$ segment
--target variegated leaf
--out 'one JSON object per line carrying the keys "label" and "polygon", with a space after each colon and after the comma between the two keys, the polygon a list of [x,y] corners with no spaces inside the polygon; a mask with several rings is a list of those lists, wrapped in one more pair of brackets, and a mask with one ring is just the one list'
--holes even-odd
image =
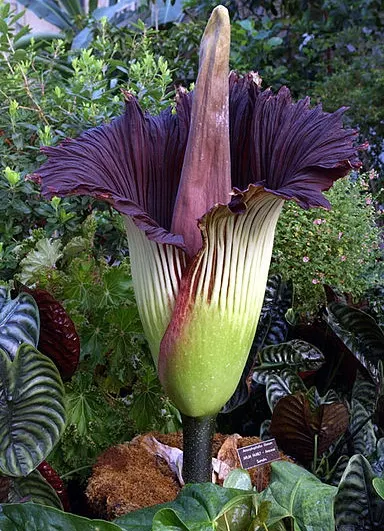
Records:
{"label": "variegated leaf", "polygon": [[60,437],[65,424],[64,389],[57,369],[51,360],[39,352],[31,345],[23,344],[19,349],[13,361],[10,361],[8,355],[0,349],[0,457],[0,472],[9,476],[26,476],[44,460]]}
{"label": "variegated leaf", "polygon": [[38,308],[33,298],[29,295],[25,293],[19,294],[15,299],[11,299],[8,289],[3,286],[0,289],[0,348],[6,352],[11,359],[14,358],[19,347],[23,343],[27,343],[33,346],[37,346],[39,337],[39,329],[40,325]]}

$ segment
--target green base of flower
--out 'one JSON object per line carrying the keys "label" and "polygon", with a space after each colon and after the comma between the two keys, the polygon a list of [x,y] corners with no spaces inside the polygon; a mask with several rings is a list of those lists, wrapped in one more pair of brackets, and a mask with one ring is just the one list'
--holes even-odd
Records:
{"label": "green base of flower", "polygon": [[182,474],[185,483],[198,483],[211,482],[212,478],[212,442],[215,429],[215,425],[216,415],[196,418],[182,415],[183,431],[183,470]]}

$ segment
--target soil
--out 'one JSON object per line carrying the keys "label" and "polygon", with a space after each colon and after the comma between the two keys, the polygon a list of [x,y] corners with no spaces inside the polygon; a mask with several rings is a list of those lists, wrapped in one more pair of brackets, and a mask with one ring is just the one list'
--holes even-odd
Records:
{"label": "soil", "polygon": [[[100,455],[93,469],[93,473],[89,481],[86,492],[90,508],[95,517],[110,520],[131,511],[174,500],[181,489],[179,482],[163,458],[152,455],[141,443],[145,436],[139,436],[129,443],[121,444],[110,448]],[[213,457],[217,457],[220,451],[219,457],[235,468],[240,466],[235,448],[257,443],[261,440],[256,437],[247,437],[228,440],[228,435],[216,434],[213,443]],[[249,470],[253,485],[260,491],[267,487],[270,477],[271,465],[267,464]],[[163,444],[182,449],[182,433],[164,434],[153,432],[145,435],[151,435]],[[288,459],[284,454],[280,454],[283,459]],[[226,440],[227,444],[220,450]]]}

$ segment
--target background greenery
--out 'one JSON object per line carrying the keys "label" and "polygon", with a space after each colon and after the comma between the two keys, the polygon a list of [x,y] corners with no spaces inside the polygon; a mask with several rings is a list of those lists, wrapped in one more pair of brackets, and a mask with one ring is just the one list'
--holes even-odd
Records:
{"label": "background greenery", "polygon": [[[79,135],[83,130],[104,123],[123,111],[121,88],[135,93],[144,109],[157,113],[173,102],[175,82],[189,87],[197,75],[198,44],[209,13],[216,2],[188,0],[174,23],[159,24],[156,30],[138,19],[149,19],[146,6],[138,13],[107,17],[76,15],[76,23],[61,27],[60,39],[30,38],[4,0],[0,0],[0,278],[5,282],[15,279],[50,290],[64,305],[78,327],[82,345],[81,368],[67,385],[68,422],[66,432],[52,460],[62,473],[88,465],[103,448],[147,429],[171,430],[180,426],[177,413],[161,392],[141,330],[130,282],[128,249],[120,217],[104,205],[87,198],[42,200],[38,186],[26,178],[45,160],[39,146],[56,144],[65,138]],[[351,106],[345,121],[360,131],[361,141],[368,140],[371,148],[363,155],[365,173],[338,182],[328,195],[334,210],[304,212],[292,204],[287,204],[278,226],[271,270],[294,282],[294,310],[298,320],[312,320],[325,300],[323,284],[345,293],[356,303],[367,298],[377,305],[377,295],[383,272],[379,226],[384,209],[382,191],[384,119],[382,100],[384,85],[384,21],[379,0],[238,1],[224,1],[232,15],[231,67],[241,72],[259,70],[266,87],[288,85],[296,99],[310,94],[314,103],[321,99],[325,110],[332,111],[343,105]]]}

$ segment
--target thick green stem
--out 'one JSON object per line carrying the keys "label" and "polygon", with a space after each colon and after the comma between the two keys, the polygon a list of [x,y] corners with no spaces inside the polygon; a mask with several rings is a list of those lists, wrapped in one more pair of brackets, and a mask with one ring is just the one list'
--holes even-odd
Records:
{"label": "thick green stem", "polygon": [[215,429],[215,425],[216,415],[196,418],[182,415],[183,431],[183,478],[185,483],[198,483],[211,482],[212,476],[212,442]]}

